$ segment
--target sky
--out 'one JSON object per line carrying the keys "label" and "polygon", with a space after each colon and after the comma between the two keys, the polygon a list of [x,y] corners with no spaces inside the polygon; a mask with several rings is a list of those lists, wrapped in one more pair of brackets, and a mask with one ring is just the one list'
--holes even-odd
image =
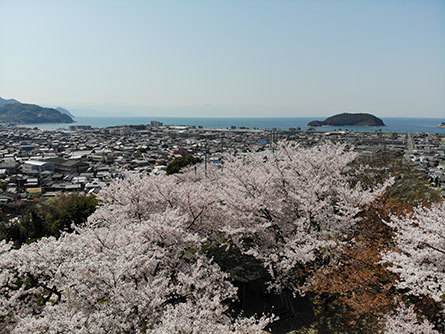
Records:
{"label": "sky", "polygon": [[64,106],[78,116],[259,117],[294,117],[327,116],[342,112],[366,112],[381,117],[445,117],[445,1],[423,0],[305,0],[162,0],[156,1],[66,0],[0,0],[0,97],[47,106]]}

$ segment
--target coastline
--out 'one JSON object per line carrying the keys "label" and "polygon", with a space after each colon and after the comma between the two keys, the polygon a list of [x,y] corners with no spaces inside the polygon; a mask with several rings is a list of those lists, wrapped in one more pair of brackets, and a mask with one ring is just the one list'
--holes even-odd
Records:
{"label": "coastline", "polygon": [[[315,117],[261,118],[201,118],[197,117],[191,118],[167,117],[112,117],[108,118],[102,117],[76,117],[76,123],[57,123],[21,124],[17,126],[32,128],[36,127],[45,130],[67,129],[71,125],[88,125],[94,128],[100,128],[117,126],[149,124],[151,120],[159,121],[167,125],[193,127],[197,127],[201,126],[208,129],[217,129],[226,130],[234,126],[238,129],[241,127],[246,127],[252,130],[258,129],[265,130],[288,130],[291,128],[304,131],[312,127],[306,125]],[[445,128],[439,128],[436,126],[443,121],[443,118],[382,118],[386,126],[324,126],[319,128],[315,128],[315,131],[331,131],[340,130],[344,131],[365,132],[404,133],[436,133],[445,134]]]}

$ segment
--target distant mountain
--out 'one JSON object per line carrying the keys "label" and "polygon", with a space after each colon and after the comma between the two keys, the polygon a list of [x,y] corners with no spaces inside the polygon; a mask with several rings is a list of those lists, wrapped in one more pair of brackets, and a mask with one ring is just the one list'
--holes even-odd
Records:
{"label": "distant mountain", "polygon": [[373,115],[364,113],[343,113],[332,116],[328,118],[323,121],[312,121],[308,123],[308,126],[314,127],[325,126],[385,126],[384,122],[379,118]]}
{"label": "distant mountain", "polygon": [[0,106],[6,105],[9,104],[15,104],[20,103],[20,102],[14,99],[4,99],[0,97]]}
{"label": "distant mountain", "polygon": [[74,118],[76,117],[67,110],[67,109],[60,107],[55,107],[57,108],[53,108],[55,109],[63,114],[67,115],[72,118]]}
{"label": "distant mountain", "polygon": [[40,123],[73,123],[74,121],[70,116],[66,115],[55,109],[51,108],[47,108],[41,107],[37,105],[31,104],[24,104],[18,102],[14,103],[5,104],[0,106],[0,122],[9,123],[29,124]]}

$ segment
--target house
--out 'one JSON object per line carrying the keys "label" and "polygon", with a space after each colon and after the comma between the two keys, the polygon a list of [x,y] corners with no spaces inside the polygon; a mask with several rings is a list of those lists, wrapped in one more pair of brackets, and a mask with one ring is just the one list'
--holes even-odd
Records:
{"label": "house", "polygon": [[20,164],[17,162],[13,161],[9,162],[4,162],[0,163],[0,170],[4,170],[4,174],[10,175],[18,173],[17,172],[18,168]]}
{"label": "house", "polygon": [[32,151],[34,148],[35,147],[31,144],[22,144],[21,146],[21,150],[24,151]]}
{"label": "house", "polygon": [[88,163],[84,161],[78,160],[68,160],[61,158],[51,158],[46,161],[53,163],[56,171],[58,172],[71,174],[84,172],[90,167]]}
{"label": "house", "polygon": [[163,123],[161,122],[152,120],[151,122],[150,120],[150,126],[154,128],[158,128],[163,126]]}
{"label": "house", "polygon": [[36,187],[38,188],[26,188],[27,197],[30,199],[33,198],[38,197],[43,193],[42,188]]}
{"label": "house", "polygon": [[0,196],[0,203],[1,205],[5,205],[11,202],[13,202],[17,200],[18,198],[17,194],[7,193],[1,193]]}
{"label": "house", "polygon": [[22,171],[27,174],[38,174],[44,171],[48,171],[53,172],[54,170],[54,164],[49,161],[33,160],[26,160],[22,166]]}
{"label": "house", "polygon": [[170,150],[170,157],[177,155],[184,157],[190,155],[189,151],[182,147],[180,147],[173,150]]}
{"label": "house", "polygon": [[37,178],[31,177],[26,179],[26,183],[23,185],[26,187],[37,187],[39,183],[39,179]]}

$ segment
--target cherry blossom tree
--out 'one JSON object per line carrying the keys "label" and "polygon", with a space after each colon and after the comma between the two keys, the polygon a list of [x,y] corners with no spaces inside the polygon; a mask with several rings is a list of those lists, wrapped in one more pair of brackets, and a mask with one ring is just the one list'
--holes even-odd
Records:
{"label": "cherry blossom tree", "polygon": [[[115,183],[99,195],[106,212],[126,213],[130,218],[149,219],[152,214],[168,208],[177,210],[187,219],[186,227],[217,244],[222,240],[224,245],[236,247],[262,261],[270,273],[274,283],[279,289],[286,287],[296,291],[301,291],[296,272],[303,264],[326,261],[326,255],[341,244],[346,234],[353,230],[359,219],[358,215],[364,207],[382,193],[391,181],[371,189],[363,187],[351,177],[349,165],[358,155],[343,145],[325,144],[311,148],[302,148],[294,143],[282,143],[275,152],[267,152],[242,157],[227,157],[222,169],[209,167],[205,174],[202,165],[175,176],[141,177],[134,174],[127,174],[124,180]],[[98,217],[103,213],[100,207],[93,216]]]}
{"label": "cherry blossom tree", "polygon": [[229,316],[227,302],[235,298],[236,290],[217,264],[206,256],[203,245],[209,243],[219,246],[234,247],[260,261],[269,272],[272,283],[277,289],[288,288],[300,293],[303,283],[300,276],[307,277],[328,262],[332,250],[340,246],[359,220],[359,214],[367,204],[382,193],[388,183],[368,190],[349,175],[349,164],[358,155],[343,145],[326,144],[311,148],[302,148],[290,143],[283,143],[272,153],[228,158],[222,169],[210,168],[205,173],[200,166],[196,172],[190,169],[179,175],[150,177],[127,173],[124,179],[116,182],[99,194],[100,205],[84,226],[77,227],[72,234],[63,233],[60,238],[45,238],[16,250],[6,243],[0,244],[0,326],[12,333],[60,333],[72,332],[87,333],[163,333],[167,332],[190,333],[258,333],[272,318],[233,318]]}
{"label": "cherry blossom tree", "polygon": [[412,215],[404,217],[394,217],[387,224],[395,230],[395,237],[394,237],[396,249],[385,253],[383,257],[384,262],[390,263],[388,269],[393,272],[398,274],[400,278],[397,284],[398,288],[407,290],[409,294],[420,296],[426,296],[431,298],[437,302],[441,302],[445,296],[445,202],[434,204],[429,208],[420,207],[416,209]]}
{"label": "cherry blossom tree", "polygon": [[359,219],[358,215],[364,206],[380,195],[392,180],[373,189],[364,189],[360,183],[354,183],[349,173],[349,164],[356,158],[357,154],[343,145],[325,144],[310,148],[301,148],[291,143],[282,143],[276,152],[265,155],[251,155],[241,159],[234,159],[225,165],[216,182],[218,190],[217,215],[221,223],[219,230],[229,236],[230,242],[243,251],[262,261],[272,277],[274,285],[279,289],[286,287],[296,291],[302,291],[298,279],[298,270],[307,264],[312,263],[312,269],[326,261],[326,255],[330,254],[331,250],[339,246],[346,235],[353,230]]}
{"label": "cherry blossom tree", "polygon": [[148,219],[153,215],[168,209],[172,209],[176,210],[188,220],[187,225],[194,225],[199,218],[212,211],[212,204],[216,202],[215,189],[211,179],[203,177],[204,173],[200,167],[199,177],[195,176],[194,172],[190,171],[181,175],[176,174],[169,176],[162,175],[149,177],[140,175],[133,173],[125,173],[124,179],[116,181],[100,193],[98,197],[102,204],[89,221],[89,225],[99,226],[104,221],[108,221],[101,218],[103,214],[108,218],[115,213],[121,216],[123,215],[131,219]]}
{"label": "cherry blossom tree", "polygon": [[407,307],[402,304],[396,311],[395,313],[388,315],[384,317],[385,325],[384,334],[439,334],[439,332],[435,330],[433,325],[427,320],[419,320],[413,306]]}
{"label": "cherry blossom tree", "polygon": [[72,234],[63,234],[60,239],[46,238],[16,250],[3,242],[1,246],[0,263],[0,316],[3,320],[4,330],[13,333],[65,333],[69,332],[90,333],[159,333],[168,328],[176,328],[178,333],[198,333],[197,329],[213,328],[222,333],[236,330],[241,333],[257,333],[268,324],[268,318],[232,320],[228,315],[225,301],[235,298],[236,290],[226,279],[226,275],[219,268],[199,252],[202,239],[184,228],[186,220],[174,210],[167,210],[161,213],[152,215],[150,220],[130,219],[125,212],[109,211],[102,207],[99,214],[91,217],[90,226],[79,228]]}

